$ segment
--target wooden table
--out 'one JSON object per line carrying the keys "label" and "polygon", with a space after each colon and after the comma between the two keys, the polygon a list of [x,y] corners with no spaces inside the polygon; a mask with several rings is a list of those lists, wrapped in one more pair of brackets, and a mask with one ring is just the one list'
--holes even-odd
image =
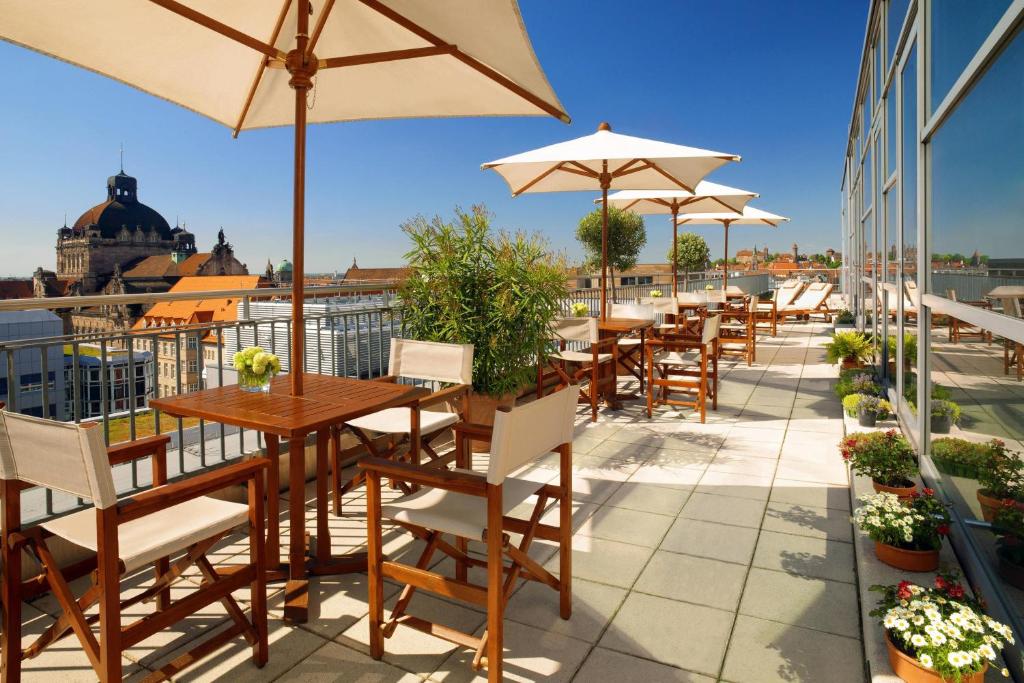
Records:
{"label": "wooden table", "polygon": [[[598,320],[599,335],[602,340],[611,337],[618,337],[628,333],[640,332],[640,370],[643,374],[643,362],[646,332],[654,326],[654,320],[619,318],[606,318]],[[621,400],[626,400],[636,398],[636,394],[617,394],[616,383],[609,383],[607,388],[603,390],[606,405],[613,409],[621,409]],[[618,373],[617,367],[612,372]]]}
{"label": "wooden table", "polygon": [[[268,580],[286,580],[284,617],[289,621],[304,622],[308,620],[308,576],[313,575],[338,574],[366,570],[366,553],[359,553],[338,557],[332,555],[327,515],[328,442],[333,449],[339,449],[337,425],[388,407],[408,406],[413,408],[412,443],[418,443],[418,424],[416,402],[422,391],[416,387],[306,373],[303,378],[305,393],[300,397],[291,397],[289,376],[283,374],[272,381],[269,393],[247,393],[233,385],[152,400],[149,407],[179,418],[192,417],[262,432],[266,443],[266,456],[271,462],[268,472],[267,528]],[[316,432],[316,548],[309,550],[305,526],[305,438]],[[279,478],[278,467],[281,439],[287,440],[289,453],[289,555],[286,563],[280,556],[279,513]]]}

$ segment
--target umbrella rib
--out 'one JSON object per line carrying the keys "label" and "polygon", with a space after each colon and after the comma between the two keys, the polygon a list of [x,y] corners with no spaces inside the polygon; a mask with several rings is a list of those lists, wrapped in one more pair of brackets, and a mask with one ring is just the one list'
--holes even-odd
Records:
{"label": "umbrella rib", "polygon": [[624,173],[628,169],[635,164],[640,162],[640,159],[635,158],[628,162],[627,162],[618,168],[612,171],[612,176],[614,177]]}
{"label": "umbrella rib", "polygon": [[[268,60],[264,57],[256,71],[249,91],[236,125],[232,134],[232,138],[237,138],[246,117],[250,108],[256,92],[262,79],[262,75],[267,67]],[[269,42],[272,46],[276,43],[291,5],[291,0],[285,0],[280,12]]]}
{"label": "umbrella rib", "polygon": [[[556,106],[539,97],[475,58],[457,49],[451,54],[471,68],[502,86],[550,115],[568,124],[571,120],[568,115]],[[445,41],[401,14],[395,11],[378,0],[359,0],[365,5],[374,10],[435,46],[446,45]]]}
{"label": "umbrella rib", "polygon": [[558,170],[562,170],[562,168],[565,164],[565,162],[559,162],[542,173],[517,190],[512,191],[513,197],[517,196],[545,178],[552,173]]}
{"label": "umbrella rib", "polygon": [[333,68],[354,66],[443,55],[454,55],[459,49],[454,45],[444,44],[435,46],[353,55],[323,59],[319,63],[319,68]]}
{"label": "umbrella rib", "polygon": [[151,2],[167,10],[224,36],[261,53],[273,58],[285,58],[286,54],[278,49],[215,19],[173,0],[148,0]]}
{"label": "umbrella rib", "polygon": [[696,194],[695,189],[679,180],[656,164],[648,160],[644,160],[653,170],[675,183],[681,188],[692,194]]}
{"label": "umbrella rib", "polygon": [[581,163],[575,160],[570,160],[563,163],[565,163],[574,166],[577,170],[572,171],[568,169],[562,169],[572,172],[594,178],[598,178],[600,174]]}
{"label": "umbrella rib", "polygon": [[621,177],[652,168],[654,166],[647,161],[646,165],[634,167],[617,173],[613,174],[613,177]]}
{"label": "umbrella rib", "polygon": [[325,25],[326,21],[330,14],[334,6],[335,0],[327,0],[322,12],[319,17],[313,33],[306,48],[305,57],[307,61],[313,56],[314,49],[320,37]]}

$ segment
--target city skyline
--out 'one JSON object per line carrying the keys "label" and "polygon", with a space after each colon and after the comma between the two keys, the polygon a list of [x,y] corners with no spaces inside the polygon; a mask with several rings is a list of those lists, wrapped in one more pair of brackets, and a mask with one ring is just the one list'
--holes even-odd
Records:
{"label": "city skyline", "polygon": [[[525,2],[521,9],[539,59],[574,121],[570,127],[548,119],[512,118],[360,122],[310,128],[307,271],[343,271],[355,256],[362,266],[398,266],[407,247],[399,223],[420,213],[450,215],[455,205],[487,204],[500,227],[538,231],[575,261],[583,257],[573,233],[597,193],[570,193],[512,199],[499,180],[478,170],[480,162],[590,132],[606,118],[620,132],[741,154],[745,160],[712,174],[712,180],[761,193],[754,205],[792,217],[793,222],[777,230],[737,230],[732,239],[738,248],[767,244],[772,251],[786,251],[794,240],[809,254],[836,247],[841,169],[834,161],[844,146],[849,120],[849,83],[858,68],[855,56],[867,7],[851,2],[832,7],[768,8],[752,2],[708,7],[701,23],[727,26],[745,50],[733,51],[686,18],[685,7],[666,8],[666,21],[652,22],[648,14],[615,19],[622,43],[644,44],[644,50],[595,52],[584,46],[607,26],[613,9]],[[0,77],[8,92],[34,92],[0,112],[7,163],[0,173],[0,232],[20,237],[0,254],[0,276],[26,276],[36,267],[52,268],[56,229],[95,203],[95,180],[116,173],[122,143],[125,171],[140,179],[139,198],[168,218],[187,223],[203,246],[222,228],[234,237],[239,259],[257,271],[268,259],[290,258],[290,130],[249,131],[234,141],[224,127],[110,80],[4,43],[0,53],[13,66]],[[661,263],[670,240],[668,221],[647,216],[648,244],[640,260]],[[715,230],[696,228],[716,254],[721,252],[721,237]],[[806,107],[810,81],[817,82],[814,108]],[[767,77],[772,73],[792,73],[786,81]]]}

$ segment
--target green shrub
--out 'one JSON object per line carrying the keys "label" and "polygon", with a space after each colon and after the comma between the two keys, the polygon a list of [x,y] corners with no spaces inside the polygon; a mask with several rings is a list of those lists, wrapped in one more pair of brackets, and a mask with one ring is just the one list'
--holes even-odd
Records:
{"label": "green shrub", "polygon": [[855,323],[855,317],[853,313],[847,309],[840,309],[834,317],[835,324],[850,325]]}
{"label": "green shrub", "polygon": [[976,443],[954,437],[941,437],[933,440],[931,444],[931,457],[937,469],[941,472],[955,476],[977,479],[980,469],[986,467],[992,456],[993,450],[989,443]]}
{"label": "green shrub", "polygon": [[842,361],[853,360],[864,362],[871,358],[872,352],[870,342],[862,333],[854,331],[842,331],[835,334],[830,341],[825,344],[826,356],[829,363],[836,364]]}
{"label": "green shrub", "polygon": [[840,443],[841,454],[844,460],[850,463],[851,469],[856,473],[870,477],[876,483],[889,486],[905,486],[919,471],[914,451],[905,437],[895,430],[882,431],[854,434],[843,439]]}
{"label": "green shrub", "polygon": [[879,419],[885,419],[890,415],[892,408],[888,401],[879,398],[875,395],[862,393],[855,393],[845,396],[842,401],[845,412],[851,417],[857,417],[862,408],[867,408],[875,413]]}
{"label": "green shrub", "polygon": [[957,403],[947,400],[933,398],[931,402],[931,409],[930,413],[932,417],[943,417],[948,416],[953,424],[958,424],[961,414],[961,408]]}
{"label": "green shrub", "polygon": [[1004,442],[998,439],[993,439],[989,444],[991,453],[986,465],[978,470],[978,480],[980,489],[992,498],[1024,501],[1024,461],[1018,453],[1009,452],[1006,448]]}
{"label": "green shrub", "polygon": [[881,392],[881,388],[872,374],[862,369],[855,369],[849,369],[841,370],[839,379],[834,389],[837,396],[842,399],[851,394],[857,393],[877,395]]}
{"label": "green shrub", "polygon": [[[908,368],[916,365],[918,348],[917,343],[917,336],[906,331],[903,336],[903,351],[904,367]],[[897,356],[897,338],[893,335],[889,335],[886,340],[888,351],[888,356],[890,360],[895,360]]]}

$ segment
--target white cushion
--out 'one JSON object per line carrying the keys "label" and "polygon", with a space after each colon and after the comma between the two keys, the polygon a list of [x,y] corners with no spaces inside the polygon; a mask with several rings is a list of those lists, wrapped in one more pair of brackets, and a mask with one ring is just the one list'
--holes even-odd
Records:
{"label": "white cushion", "polygon": [[[593,353],[565,350],[554,353],[551,357],[569,362],[582,363],[592,362],[593,358]],[[598,362],[601,363],[611,359],[613,355],[606,353],[600,353],[597,358]]]}
{"label": "white cushion", "polygon": [[[118,526],[118,539],[119,557],[128,572],[151,563],[158,559],[183,551],[194,544],[235,528],[247,522],[249,509],[247,505],[205,497],[201,497],[177,504]],[[70,515],[46,521],[41,524],[46,530],[77,545],[97,552],[97,512],[93,509],[85,509]]]}
{"label": "white cushion", "polygon": [[[487,498],[452,492],[435,488],[424,488],[419,491],[382,506],[382,517],[471,539],[481,539],[487,523]],[[502,502],[503,514],[507,513],[533,495],[542,487],[543,483],[509,477],[504,479]]]}
{"label": "white cushion", "polygon": [[641,344],[641,339],[632,337],[625,337],[617,340],[617,346],[635,346]]}
{"label": "white cushion", "polygon": [[700,352],[693,350],[690,351],[680,352],[675,351],[671,352],[663,352],[655,356],[655,363],[661,365],[691,365],[700,361]]}
{"label": "white cushion", "polygon": [[[348,425],[364,430],[382,433],[401,434],[409,434],[411,427],[411,408],[405,407],[396,407],[375,412],[365,416],[348,421]],[[429,434],[454,424],[459,421],[459,415],[455,413],[420,410],[420,434]]]}

